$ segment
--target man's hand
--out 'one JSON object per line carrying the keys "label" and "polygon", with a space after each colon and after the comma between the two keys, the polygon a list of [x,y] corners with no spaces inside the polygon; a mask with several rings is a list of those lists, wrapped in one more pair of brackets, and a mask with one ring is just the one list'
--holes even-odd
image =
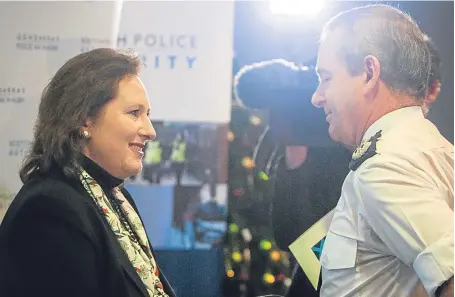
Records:
{"label": "man's hand", "polygon": [[454,280],[453,275],[452,277],[441,285],[437,290],[435,295],[437,296],[435,297],[454,297]]}
{"label": "man's hand", "polygon": [[288,169],[295,169],[302,165],[306,160],[307,158],[308,151],[308,147],[306,146],[286,146],[286,150],[285,155],[286,165]]}

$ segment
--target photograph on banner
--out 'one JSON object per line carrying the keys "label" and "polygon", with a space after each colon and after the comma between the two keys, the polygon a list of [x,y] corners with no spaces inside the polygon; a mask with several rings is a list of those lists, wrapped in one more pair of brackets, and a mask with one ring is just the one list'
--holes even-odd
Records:
{"label": "photograph on banner", "polygon": [[151,241],[155,249],[170,250],[209,249],[220,244],[223,239],[226,229],[227,207],[227,124],[164,122],[153,122],[157,135],[156,139],[147,143],[144,149],[143,170],[137,175],[132,177],[125,181],[125,186],[132,194],[142,216]]}

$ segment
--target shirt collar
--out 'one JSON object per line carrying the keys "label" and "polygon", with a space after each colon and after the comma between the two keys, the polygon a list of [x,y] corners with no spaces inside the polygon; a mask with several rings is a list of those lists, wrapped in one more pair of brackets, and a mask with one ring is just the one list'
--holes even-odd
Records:
{"label": "shirt collar", "polygon": [[365,141],[369,139],[374,135],[380,130],[384,133],[390,130],[400,122],[405,121],[409,121],[413,119],[424,118],[421,107],[419,106],[413,106],[409,107],[404,107],[388,113],[383,116],[373,123],[366,131],[361,141]]}

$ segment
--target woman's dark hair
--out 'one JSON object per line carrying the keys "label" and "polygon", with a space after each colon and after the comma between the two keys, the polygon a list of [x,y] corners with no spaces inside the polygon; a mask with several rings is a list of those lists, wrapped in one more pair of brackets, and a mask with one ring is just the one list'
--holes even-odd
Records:
{"label": "woman's dark hair", "polygon": [[140,59],[133,53],[107,48],[100,48],[77,55],[66,62],[56,73],[44,90],[42,94],[39,106],[38,115],[34,129],[34,137],[30,151],[26,157],[19,173],[21,180],[25,183],[35,172],[46,173],[54,162],[60,166],[67,177],[75,177],[78,173],[78,160],[84,146],[85,141],[80,132],[82,127],[87,119],[96,117],[103,106],[116,96],[118,84],[124,78],[138,74],[141,64]]}

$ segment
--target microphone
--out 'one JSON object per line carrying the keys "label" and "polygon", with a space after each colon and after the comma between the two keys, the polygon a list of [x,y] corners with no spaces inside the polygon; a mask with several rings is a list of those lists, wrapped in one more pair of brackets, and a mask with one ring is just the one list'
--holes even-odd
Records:
{"label": "microphone", "polygon": [[310,98],[316,89],[318,84],[318,79],[313,69],[307,66],[299,66],[291,62],[281,59],[275,59],[251,64],[242,67],[234,77],[234,94],[235,98],[240,104],[253,109],[269,108],[278,103],[287,105],[300,101],[304,98]]}
{"label": "microphone", "polygon": [[267,109],[270,113],[270,133],[275,142],[285,145],[332,146],[336,144],[330,139],[324,111],[313,106],[310,99],[318,87],[318,79],[313,66],[303,66],[281,59],[275,59],[243,66],[234,77],[234,96],[239,105],[252,109]]}

